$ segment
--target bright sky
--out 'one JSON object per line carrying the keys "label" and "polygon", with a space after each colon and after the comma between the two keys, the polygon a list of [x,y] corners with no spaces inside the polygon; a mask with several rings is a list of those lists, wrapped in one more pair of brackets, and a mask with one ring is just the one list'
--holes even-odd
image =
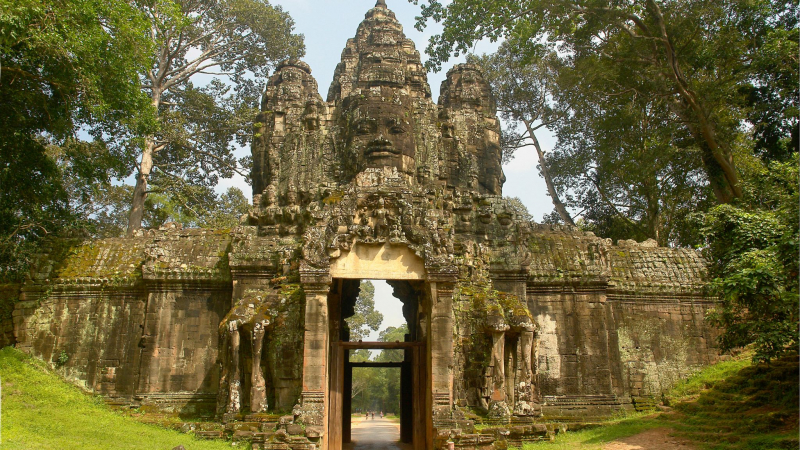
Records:
{"label": "bright sky", "polygon": [[[327,91],[333,78],[333,73],[348,39],[354,37],[358,26],[367,11],[375,5],[375,0],[272,0],[272,4],[282,6],[294,19],[297,32],[305,35],[306,55],[303,59],[309,64],[320,87],[322,97],[327,99]],[[536,221],[541,221],[543,215],[552,211],[553,206],[546,192],[546,187],[537,169],[538,160],[534,151],[526,148],[519,151],[514,160],[503,167],[507,180],[503,188],[504,196],[519,197],[526,206]],[[429,37],[439,29],[430,24],[423,34],[414,29],[415,19],[420,9],[406,0],[387,0],[388,7],[395,12],[404,29],[406,36],[415,42],[417,49],[422,53],[423,61],[427,59],[424,51]],[[392,290],[386,283],[374,281],[376,308],[384,314],[383,329],[389,326],[398,326],[404,322],[401,311],[402,303],[391,295]],[[440,73],[429,73],[428,78],[435,102],[438,98],[440,85],[448,69],[457,63],[465,61],[463,57],[449,61]],[[237,186],[249,197],[252,189],[243,180],[235,178],[231,180],[223,180],[218,189],[221,193],[229,186]],[[541,135],[539,139],[545,151],[550,150],[556,141],[551,135]],[[477,53],[491,52],[496,46],[488,43],[482,44],[475,49]],[[377,331],[369,339],[377,341]]]}

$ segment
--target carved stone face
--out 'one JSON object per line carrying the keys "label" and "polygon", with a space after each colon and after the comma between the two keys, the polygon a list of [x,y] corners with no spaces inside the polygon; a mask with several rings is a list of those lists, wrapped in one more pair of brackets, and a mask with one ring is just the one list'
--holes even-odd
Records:
{"label": "carved stone face", "polygon": [[416,149],[414,128],[409,109],[403,106],[371,99],[354,107],[350,119],[348,137],[348,142],[354,154],[362,156],[367,168],[394,167],[403,173],[414,174],[414,160]]}

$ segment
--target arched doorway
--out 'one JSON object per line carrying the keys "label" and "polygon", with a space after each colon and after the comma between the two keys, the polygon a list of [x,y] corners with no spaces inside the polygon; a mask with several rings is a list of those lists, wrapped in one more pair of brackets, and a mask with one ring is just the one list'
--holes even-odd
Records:
{"label": "arched doorway", "polygon": [[[338,450],[351,440],[352,382],[354,368],[396,367],[400,369],[400,435],[401,441],[412,445],[416,449],[426,449],[429,412],[427,393],[429,389],[427,348],[424,332],[420,330],[425,323],[425,283],[417,280],[386,280],[394,289],[394,293],[404,304],[403,311],[409,330],[403,342],[378,342],[350,341],[344,318],[352,316],[360,279],[334,279],[329,301],[331,324],[331,334],[337,339],[331,339],[328,405],[328,449]],[[350,362],[350,352],[358,349],[403,351],[402,362]]]}

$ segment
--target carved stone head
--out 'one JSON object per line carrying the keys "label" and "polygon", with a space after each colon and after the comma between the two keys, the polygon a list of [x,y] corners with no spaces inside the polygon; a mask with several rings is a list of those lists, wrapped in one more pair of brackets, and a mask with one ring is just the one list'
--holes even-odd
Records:
{"label": "carved stone head", "polygon": [[415,170],[415,163],[416,145],[414,125],[411,115],[411,110],[405,106],[382,101],[377,99],[357,100],[352,104],[347,115],[346,138],[349,153],[363,162],[363,168],[395,167],[400,173],[413,174]]}

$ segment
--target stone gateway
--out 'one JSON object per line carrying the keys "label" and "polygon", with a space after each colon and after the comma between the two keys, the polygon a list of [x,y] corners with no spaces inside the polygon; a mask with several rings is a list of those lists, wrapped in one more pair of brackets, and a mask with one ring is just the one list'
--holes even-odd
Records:
{"label": "stone gateway", "polygon": [[[85,241],[53,241],[29,280],[20,288],[13,320],[17,347],[47,361],[61,360],[66,377],[117,404],[147,406],[189,414],[206,414],[228,423],[249,422],[254,449],[339,449],[348,441],[352,369],[348,351],[360,348],[393,348],[401,351],[402,437],[416,449],[467,448],[491,449],[547,435],[549,422],[593,419],[624,409],[644,407],[692,369],[716,361],[715,332],[702,321],[713,300],[703,295],[705,264],[693,250],[656,247],[655,242],[611,241],[569,227],[539,225],[526,220],[502,194],[500,127],[490,90],[477,67],[460,64],[449,71],[434,104],[419,53],[383,0],[372,8],[345,47],[325,101],[308,65],[295,59],[280,64],[268,83],[253,130],[253,208],[234,230],[149,229],[132,238]],[[352,315],[362,279],[386,279],[402,303],[409,331],[404,343],[351,342],[345,319]],[[474,433],[475,422],[502,426],[489,433]]]}

